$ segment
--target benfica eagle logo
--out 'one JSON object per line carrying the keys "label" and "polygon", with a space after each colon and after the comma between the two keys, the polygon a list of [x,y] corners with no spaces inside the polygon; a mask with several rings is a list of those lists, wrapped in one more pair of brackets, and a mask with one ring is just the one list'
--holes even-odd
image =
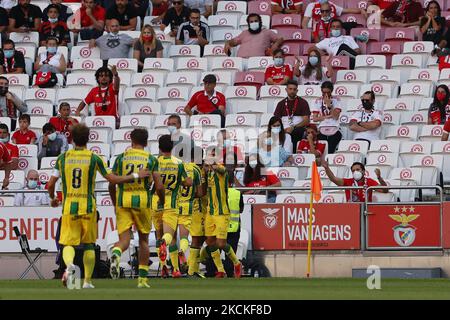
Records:
{"label": "benfica eagle logo", "polygon": [[[403,247],[407,247],[411,246],[414,242],[416,236],[416,232],[417,228],[409,223],[419,218],[420,214],[410,214],[414,212],[415,208],[411,206],[410,208],[402,207],[404,208],[395,207],[394,209],[395,213],[403,212],[400,214],[389,215],[390,218],[400,223],[398,226],[393,227],[394,233],[394,239],[399,246]],[[409,209],[409,215],[406,214]]]}

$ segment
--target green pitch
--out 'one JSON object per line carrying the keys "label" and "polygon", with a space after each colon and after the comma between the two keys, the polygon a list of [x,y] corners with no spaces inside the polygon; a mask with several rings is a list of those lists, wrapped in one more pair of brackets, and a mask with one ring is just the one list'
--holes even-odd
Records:
{"label": "green pitch", "polygon": [[253,299],[259,300],[270,299],[426,299],[450,299],[450,280],[446,279],[423,280],[417,279],[386,279],[381,281],[381,290],[367,290],[365,279],[348,279],[344,278],[334,279],[263,278],[244,278],[240,279],[150,279],[152,289],[136,289],[137,280],[123,279],[114,281],[109,279],[94,279],[95,290],[69,290],[63,287],[59,280],[0,280],[0,299],[124,299],[184,299],[228,299],[232,300]]}

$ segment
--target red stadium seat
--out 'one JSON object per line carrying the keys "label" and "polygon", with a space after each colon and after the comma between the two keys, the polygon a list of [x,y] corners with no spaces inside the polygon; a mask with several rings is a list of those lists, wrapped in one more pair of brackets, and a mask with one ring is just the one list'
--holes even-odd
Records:
{"label": "red stadium seat", "polygon": [[259,89],[264,83],[265,78],[264,76],[264,72],[252,71],[241,71],[236,73],[234,85],[237,86],[255,86],[259,91]]}
{"label": "red stadium seat", "polygon": [[296,56],[300,55],[302,44],[298,43],[284,43],[281,47],[281,48],[286,56]]}
{"label": "red stadium seat", "polygon": [[384,40],[387,41],[402,41],[400,42],[409,41],[414,41],[415,39],[415,30],[412,28],[386,28],[385,31],[385,35]]}
{"label": "red stadium seat", "polygon": [[301,16],[297,14],[277,14],[272,16],[272,28],[278,27],[279,29],[284,28],[296,28],[300,29],[301,27]]}
{"label": "red stadium seat", "polygon": [[271,16],[272,12],[271,1],[265,0],[259,0],[257,1],[252,1],[248,2],[248,14],[254,13],[262,15],[267,15]]}
{"label": "red stadium seat", "polygon": [[355,8],[364,9],[366,10],[368,6],[368,1],[366,0],[348,0],[344,2],[344,7],[347,8]]}
{"label": "red stadium seat", "polygon": [[278,35],[283,37],[284,41],[284,43],[291,42],[303,42],[310,43],[311,41],[311,37],[312,33],[311,30],[307,29],[303,29],[283,28],[277,28],[279,27],[275,28],[278,32]]}
{"label": "red stadium seat", "polygon": [[344,22],[356,22],[358,26],[362,27],[366,27],[367,23],[366,20],[363,15],[359,14],[344,14],[340,16],[339,19]]}
{"label": "red stadium seat", "polygon": [[378,42],[382,40],[381,30],[379,29],[358,28],[352,28],[350,34],[353,38],[354,37],[358,35],[364,35],[369,37],[369,42],[374,41]]}

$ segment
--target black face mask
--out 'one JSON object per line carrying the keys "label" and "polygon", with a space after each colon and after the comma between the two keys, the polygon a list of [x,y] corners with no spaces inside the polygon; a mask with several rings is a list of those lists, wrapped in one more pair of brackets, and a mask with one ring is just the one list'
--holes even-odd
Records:
{"label": "black face mask", "polygon": [[8,91],[8,87],[0,87],[0,96],[5,96]]}
{"label": "black face mask", "polygon": [[362,105],[365,110],[371,110],[373,108],[373,104],[371,102],[367,101],[362,101]]}

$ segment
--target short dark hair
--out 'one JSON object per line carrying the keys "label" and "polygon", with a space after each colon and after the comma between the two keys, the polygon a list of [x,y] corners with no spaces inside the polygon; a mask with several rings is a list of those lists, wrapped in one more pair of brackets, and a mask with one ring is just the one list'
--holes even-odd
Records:
{"label": "short dark hair", "polygon": [[9,133],[9,129],[7,125],[3,123],[0,123],[0,130],[7,130],[5,131]]}
{"label": "short dark hair", "polygon": [[246,21],[248,25],[249,23],[249,21],[251,17],[258,17],[258,18],[260,22],[261,23],[262,23],[262,19],[261,15],[254,13],[252,13],[248,15]]}
{"label": "short dark hair", "polygon": [[46,125],[45,123],[42,129],[43,133],[52,131],[56,131],[56,129],[53,124],[50,123],[46,123]]}
{"label": "short dark hair", "polygon": [[72,131],[73,142],[77,145],[76,146],[82,147],[86,146],[89,140],[90,130],[85,124],[77,124],[73,126]]}
{"label": "short dark hair", "polygon": [[14,47],[12,48],[15,48],[15,44],[13,40],[9,39],[7,39],[2,42],[2,47],[4,47],[4,45],[9,44],[10,44]]}
{"label": "short dark hair", "polygon": [[51,36],[49,37],[48,37],[46,42],[48,43],[48,41],[54,40],[58,45],[59,43],[59,39],[55,37]]}
{"label": "short dark hair", "polygon": [[373,100],[375,100],[375,95],[374,91],[370,90],[363,93],[365,94],[362,95],[369,95],[371,96],[371,100],[375,101]]}
{"label": "short dark hair", "polygon": [[95,73],[95,77],[98,83],[98,80],[100,76],[102,73],[106,73],[110,78],[111,80],[113,79],[113,75],[111,70],[107,67],[100,67]]}
{"label": "short dark hair", "polygon": [[61,102],[59,106],[59,110],[60,109],[63,107],[68,106],[70,109],[70,104],[67,102]]}
{"label": "short dark hair", "polygon": [[179,115],[177,114],[172,114],[168,117],[168,121],[170,119],[176,119],[181,126],[181,119]]}
{"label": "short dark hair", "polygon": [[22,120],[26,120],[29,124],[31,121],[30,115],[26,114],[23,114],[19,116],[19,121]]}
{"label": "short dark hair", "polygon": [[170,135],[162,135],[159,139],[158,141],[159,145],[159,149],[163,152],[171,152],[173,148],[173,142]]}
{"label": "short dark hair", "polygon": [[298,87],[298,82],[294,80],[288,80],[288,83],[287,81],[286,86],[292,85],[296,85],[294,86]]}
{"label": "short dark hair", "polygon": [[9,85],[9,79],[3,76],[0,76],[0,80],[6,80]]}
{"label": "short dark hair", "polygon": [[196,8],[194,8],[190,10],[189,16],[193,13],[195,13],[200,14],[200,10]]}
{"label": "short dark hair", "polygon": [[339,22],[342,29],[343,25],[343,24],[342,20],[335,18],[337,19],[332,19],[330,23],[330,27],[331,26],[333,22]]}
{"label": "short dark hair", "polygon": [[58,6],[54,4],[51,4],[47,6],[47,14],[49,10],[52,9],[56,9],[58,13],[59,14],[60,14],[60,10]]}
{"label": "short dark hair", "polygon": [[143,128],[137,128],[132,131],[130,136],[131,138],[132,143],[145,147],[147,146],[148,137],[148,133],[147,129]]}
{"label": "short dark hair", "polygon": [[334,87],[332,82],[330,81],[324,81],[321,86],[321,89],[331,89],[329,90],[333,91]]}
{"label": "short dark hair", "polygon": [[365,173],[365,166],[360,162],[354,162],[351,166],[351,170],[355,165],[359,165]]}
{"label": "short dark hair", "polygon": [[279,53],[282,53],[284,55],[285,54],[283,50],[280,48],[276,49],[272,52],[273,57],[274,56]]}
{"label": "short dark hair", "polygon": [[206,83],[216,83],[217,81],[217,77],[213,74],[208,74],[204,77],[203,82]]}

